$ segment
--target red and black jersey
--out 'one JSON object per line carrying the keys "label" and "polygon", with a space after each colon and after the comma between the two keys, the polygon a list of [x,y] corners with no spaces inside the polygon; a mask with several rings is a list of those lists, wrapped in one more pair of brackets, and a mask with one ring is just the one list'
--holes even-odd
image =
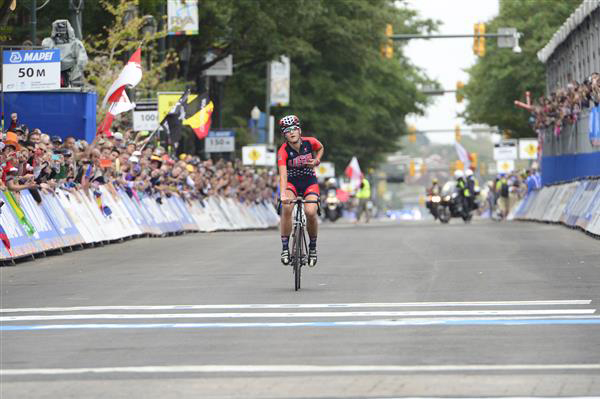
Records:
{"label": "red and black jersey", "polygon": [[322,144],[314,137],[303,137],[299,150],[299,151],[294,150],[287,142],[282,145],[278,151],[278,165],[287,165],[287,171],[288,179],[298,179],[316,176],[313,168],[306,164],[313,159],[312,153],[322,148]]}

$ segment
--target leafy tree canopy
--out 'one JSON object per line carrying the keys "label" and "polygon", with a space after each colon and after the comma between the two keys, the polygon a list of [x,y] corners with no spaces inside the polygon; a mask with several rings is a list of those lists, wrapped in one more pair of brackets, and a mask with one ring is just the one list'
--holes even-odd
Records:
{"label": "leafy tree canopy", "polygon": [[545,46],[555,32],[581,2],[581,0],[563,0],[550,2],[546,0],[500,0],[499,15],[486,23],[486,32],[496,32],[501,27],[513,27],[523,34],[520,41],[522,53],[514,53],[509,49],[497,47],[497,41],[488,39],[486,43],[486,55],[468,70],[470,77],[465,89],[465,94],[468,104],[463,115],[469,123],[483,123],[510,131],[512,137],[525,137],[534,134],[528,124],[528,113],[514,106],[514,100],[523,100],[525,91],[531,91],[533,98],[545,94],[545,66],[537,58],[537,52]]}
{"label": "leafy tree canopy", "polygon": [[[305,133],[314,133],[326,146],[326,160],[334,161],[340,171],[355,154],[364,168],[375,166],[386,154],[397,150],[400,136],[406,132],[404,117],[411,113],[423,113],[428,98],[419,93],[418,86],[433,83],[403,55],[401,43],[396,43],[393,60],[381,57],[381,46],[386,43],[385,26],[392,23],[395,33],[427,33],[436,29],[437,22],[421,18],[401,1],[385,0],[203,0],[199,4],[199,34],[194,36],[171,36],[166,39],[166,45],[178,54],[168,69],[157,60],[151,64],[159,69],[160,80],[153,79],[150,84],[140,83],[141,91],[164,84],[171,80],[174,89],[187,81],[195,81],[200,91],[206,85],[202,72],[220,59],[232,54],[234,61],[234,74],[224,82],[222,118],[224,127],[245,126],[251,109],[256,105],[264,110],[266,91],[266,63],[282,55],[290,57],[292,63],[290,107],[274,107],[271,112],[277,118],[289,113],[300,115]],[[164,21],[166,9],[164,0],[103,0],[85,2],[83,17],[84,38],[90,54],[89,81],[105,90],[111,84],[104,82],[117,75],[140,34],[136,32],[137,20],[124,24],[122,20],[123,7],[132,2],[137,4],[140,17],[150,13],[159,21]],[[52,20],[69,17],[65,0],[50,2],[38,16],[39,37],[47,36]],[[9,21],[23,27],[14,40],[26,39],[28,10],[19,1],[16,13]],[[159,53],[155,40],[149,40],[144,51],[153,58]],[[219,57],[211,62],[206,62],[205,53],[212,51]]]}

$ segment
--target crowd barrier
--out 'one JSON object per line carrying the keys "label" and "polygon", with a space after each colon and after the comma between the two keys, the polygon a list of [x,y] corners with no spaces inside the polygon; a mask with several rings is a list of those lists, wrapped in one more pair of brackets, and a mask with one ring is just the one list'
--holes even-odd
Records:
{"label": "crowd barrier", "polygon": [[530,220],[557,223],[561,223],[570,227],[579,228],[592,234],[600,236],[600,179],[591,179],[559,185],[546,186],[539,190],[530,192],[513,210],[512,218],[518,220]]}
{"label": "crowd barrier", "polygon": [[104,243],[144,235],[162,236],[182,232],[208,232],[228,230],[261,229],[275,227],[279,222],[279,217],[274,207],[269,203],[241,203],[230,198],[210,197],[204,200],[186,201],[176,195],[161,198],[141,192],[128,192],[103,186],[98,189],[86,192],[81,190],[65,191],[59,190],[55,193],[40,193],[41,202],[37,203],[33,195],[26,189],[18,193],[0,192],[0,199],[5,203],[0,210],[0,261],[9,261],[13,259],[90,244]]}

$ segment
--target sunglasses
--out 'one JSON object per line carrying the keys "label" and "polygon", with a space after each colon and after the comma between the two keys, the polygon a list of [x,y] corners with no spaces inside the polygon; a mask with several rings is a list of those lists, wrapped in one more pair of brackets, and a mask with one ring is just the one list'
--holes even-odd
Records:
{"label": "sunglasses", "polygon": [[292,132],[299,131],[300,129],[300,127],[298,126],[293,126],[286,128],[283,130],[283,134],[291,133]]}

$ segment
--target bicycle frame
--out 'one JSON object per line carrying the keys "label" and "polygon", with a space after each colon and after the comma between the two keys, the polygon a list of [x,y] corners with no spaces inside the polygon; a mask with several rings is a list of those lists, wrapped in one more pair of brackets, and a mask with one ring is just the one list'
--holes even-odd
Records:
{"label": "bicycle frame", "polygon": [[319,200],[305,200],[301,198],[298,198],[290,202],[295,205],[292,214],[292,224],[293,222],[292,239],[291,264],[293,269],[295,285],[295,291],[299,290],[301,285],[301,270],[302,266],[306,265],[308,260],[308,248],[305,230],[307,221],[304,209],[304,203],[315,203],[319,205]]}

